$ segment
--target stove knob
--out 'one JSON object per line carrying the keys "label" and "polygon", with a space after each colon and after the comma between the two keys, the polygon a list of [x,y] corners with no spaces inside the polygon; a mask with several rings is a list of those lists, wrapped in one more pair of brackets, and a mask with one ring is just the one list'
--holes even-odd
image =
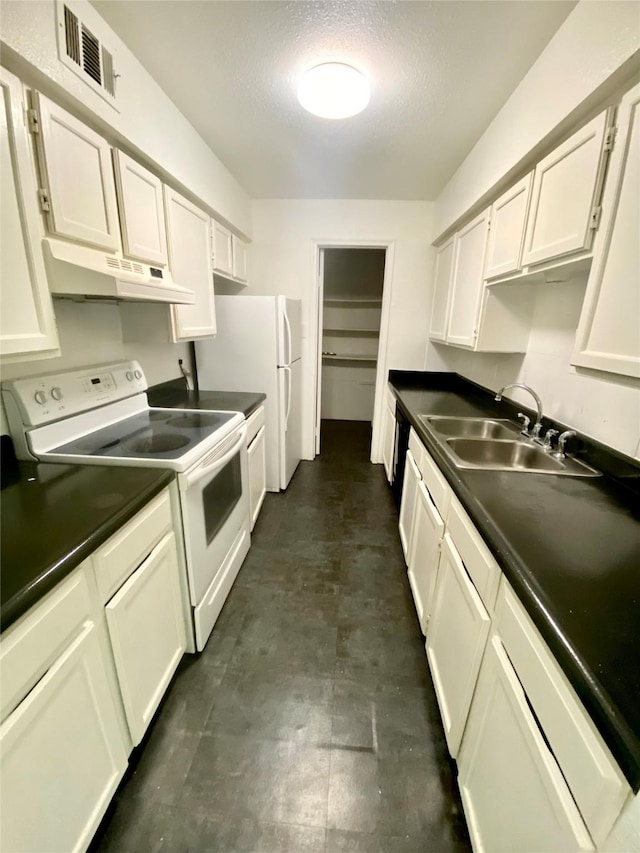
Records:
{"label": "stove knob", "polygon": [[58,401],[62,399],[63,397],[63,393],[61,388],[59,387],[53,387],[51,390],[51,395],[54,400]]}
{"label": "stove knob", "polygon": [[141,371],[139,370],[135,370],[134,373],[135,377],[137,380],[141,380],[143,375]]}
{"label": "stove knob", "polygon": [[127,371],[126,373],[126,377],[127,381],[132,382],[134,378],[134,375],[132,371]]}
{"label": "stove knob", "polygon": [[47,401],[47,394],[43,391],[40,390],[35,393],[34,397],[36,402],[41,405],[45,405]]}

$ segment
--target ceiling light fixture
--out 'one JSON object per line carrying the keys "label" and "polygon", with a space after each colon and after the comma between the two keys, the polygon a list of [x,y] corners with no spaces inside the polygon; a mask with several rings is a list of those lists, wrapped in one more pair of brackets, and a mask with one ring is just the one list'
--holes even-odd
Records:
{"label": "ceiling light fixture", "polygon": [[370,100],[370,84],[366,76],[353,66],[342,62],[329,61],[318,64],[303,73],[298,86],[298,100],[305,109],[313,114],[324,118],[335,119],[347,118],[364,110]]}

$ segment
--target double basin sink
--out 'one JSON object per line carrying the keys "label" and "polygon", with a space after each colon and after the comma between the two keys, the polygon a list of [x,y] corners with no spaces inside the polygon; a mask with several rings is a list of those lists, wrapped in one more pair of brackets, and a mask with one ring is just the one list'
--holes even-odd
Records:
{"label": "double basin sink", "polygon": [[600,473],[582,462],[568,456],[558,459],[520,433],[517,425],[506,419],[490,419],[475,417],[454,417],[419,415],[422,422],[430,429],[444,451],[458,468],[510,471],[521,471],[571,476],[595,477]]}

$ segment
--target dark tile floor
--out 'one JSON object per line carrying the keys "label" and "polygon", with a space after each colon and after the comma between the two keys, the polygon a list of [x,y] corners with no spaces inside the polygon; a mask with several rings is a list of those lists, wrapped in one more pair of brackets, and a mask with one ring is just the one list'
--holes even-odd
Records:
{"label": "dark tile floor", "polygon": [[143,744],[133,756],[132,767],[100,829],[91,850],[139,853],[146,851],[200,851],[282,853],[445,853],[471,850],[447,752],[399,542],[396,513],[382,467],[369,464],[370,426],[363,423],[324,421],[321,456],[314,462],[302,462],[285,494],[267,496],[252,538],[252,546],[203,654],[185,657]]}

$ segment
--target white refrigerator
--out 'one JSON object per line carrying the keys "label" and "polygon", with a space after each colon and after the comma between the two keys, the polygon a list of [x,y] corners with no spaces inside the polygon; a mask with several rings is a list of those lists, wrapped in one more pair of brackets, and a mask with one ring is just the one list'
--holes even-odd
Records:
{"label": "white refrigerator", "polygon": [[302,438],[302,367],[301,360],[302,332],[301,325],[302,301],[279,296],[215,296],[217,334],[215,338],[199,341],[195,344],[198,385],[203,390],[265,392],[266,484],[269,491],[285,490],[301,458]]}

